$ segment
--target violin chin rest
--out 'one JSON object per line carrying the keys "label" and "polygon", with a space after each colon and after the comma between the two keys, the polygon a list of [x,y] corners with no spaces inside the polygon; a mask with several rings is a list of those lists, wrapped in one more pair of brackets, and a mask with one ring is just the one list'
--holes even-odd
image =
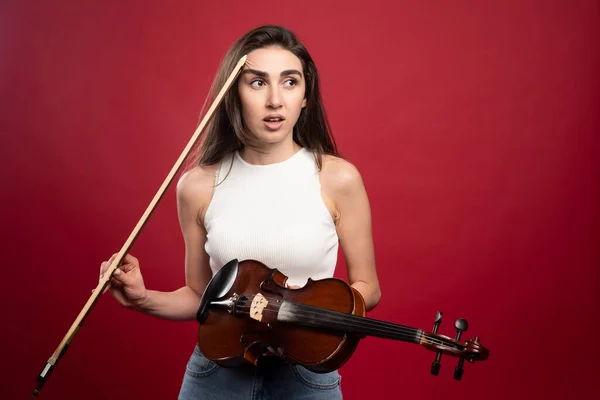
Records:
{"label": "violin chin rest", "polygon": [[201,299],[196,318],[199,323],[203,323],[208,317],[208,306],[211,301],[218,300],[225,296],[229,291],[233,285],[236,279],[238,271],[239,261],[235,259],[225,264],[212,278],[206,288]]}

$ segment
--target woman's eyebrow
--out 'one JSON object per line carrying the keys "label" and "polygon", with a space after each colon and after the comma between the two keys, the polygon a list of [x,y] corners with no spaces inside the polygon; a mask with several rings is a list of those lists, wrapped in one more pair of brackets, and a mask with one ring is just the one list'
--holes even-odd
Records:
{"label": "woman's eyebrow", "polygon": [[[247,68],[249,69],[243,69],[242,74],[253,74],[259,77],[263,78],[267,78],[269,76],[266,72],[258,70]],[[293,69],[289,69],[281,72],[280,75],[281,77],[285,76],[294,75],[298,75],[302,78],[302,74],[300,71]]]}
{"label": "woman's eyebrow", "polygon": [[301,72],[297,70],[293,69],[289,69],[281,72],[280,76],[282,76],[297,75],[301,77],[302,78],[303,76]]}

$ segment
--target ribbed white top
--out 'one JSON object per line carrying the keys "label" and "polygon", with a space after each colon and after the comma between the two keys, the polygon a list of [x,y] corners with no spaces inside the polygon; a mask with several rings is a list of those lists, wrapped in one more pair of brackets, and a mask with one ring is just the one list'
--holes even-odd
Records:
{"label": "ribbed white top", "polygon": [[333,276],[337,260],[338,238],[333,220],[322,198],[319,177],[314,155],[306,149],[302,149],[283,162],[266,165],[253,165],[245,162],[237,152],[224,159],[217,173],[213,197],[205,215],[205,226],[207,233],[206,251],[210,258],[210,264],[213,274],[229,261],[236,258],[241,261],[247,259],[257,260],[272,268],[276,268],[288,277],[287,284],[303,286],[308,278],[319,279]]}

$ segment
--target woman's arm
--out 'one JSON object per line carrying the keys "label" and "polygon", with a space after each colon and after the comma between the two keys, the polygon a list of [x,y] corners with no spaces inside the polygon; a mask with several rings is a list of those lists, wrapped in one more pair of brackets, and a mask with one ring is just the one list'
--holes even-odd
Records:
{"label": "woman's arm", "polygon": [[161,318],[172,320],[195,320],[201,296],[212,275],[209,265],[209,258],[204,249],[206,238],[206,232],[200,220],[210,201],[213,189],[215,167],[197,167],[182,176],[177,185],[177,203],[179,220],[185,244],[185,277],[186,285],[177,290],[170,292],[165,292],[145,289],[138,262],[134,257],[128,256],[118,273],[113,274],[114,278],[111,283],[111,291],[116,299],[123,305],[141,312]]}
{"label": "woman's arm", "polygon": [[182,176],[177,185],[177,204],[179,221],[185,244],[185,286],[173,292],[168,293],[149,290],[147,298],[142,307],[143,311],[151,315],[174,320],[195,320],[200,300],[205,288],[212,276],[211,270],[209,266],[209,258],[205,251],[206,233],[201,220],[212,196],[214,181],[215,167],[197,167]]}
{"label": "woman's arm", "polygon": [[326,156],[324,160],[321,175],[322,192],[328,206],[333,209],[333,213],[338,235],[347,264],[349,284],[360,292],[365,301],[367,311],[372,310],[380,301],[381,293],[375,266],[374,246],[372,237],[371,216],[369,201],[360,173],[351,163],[336,157]]}

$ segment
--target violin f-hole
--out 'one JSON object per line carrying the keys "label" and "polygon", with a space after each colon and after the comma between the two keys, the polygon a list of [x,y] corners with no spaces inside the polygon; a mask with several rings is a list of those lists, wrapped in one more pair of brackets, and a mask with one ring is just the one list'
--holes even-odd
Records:
{"label": "violin f-hole", "polygon": [[275,274],[278,270],[274,270],[270,277],[262,282],[260,286],[261,291],[275,295],[279,296],[275,301],[279,302],[282,298],[283,300],[283,296],[280,292],[281,289],[286,289],[277,283],[275,278]]}

